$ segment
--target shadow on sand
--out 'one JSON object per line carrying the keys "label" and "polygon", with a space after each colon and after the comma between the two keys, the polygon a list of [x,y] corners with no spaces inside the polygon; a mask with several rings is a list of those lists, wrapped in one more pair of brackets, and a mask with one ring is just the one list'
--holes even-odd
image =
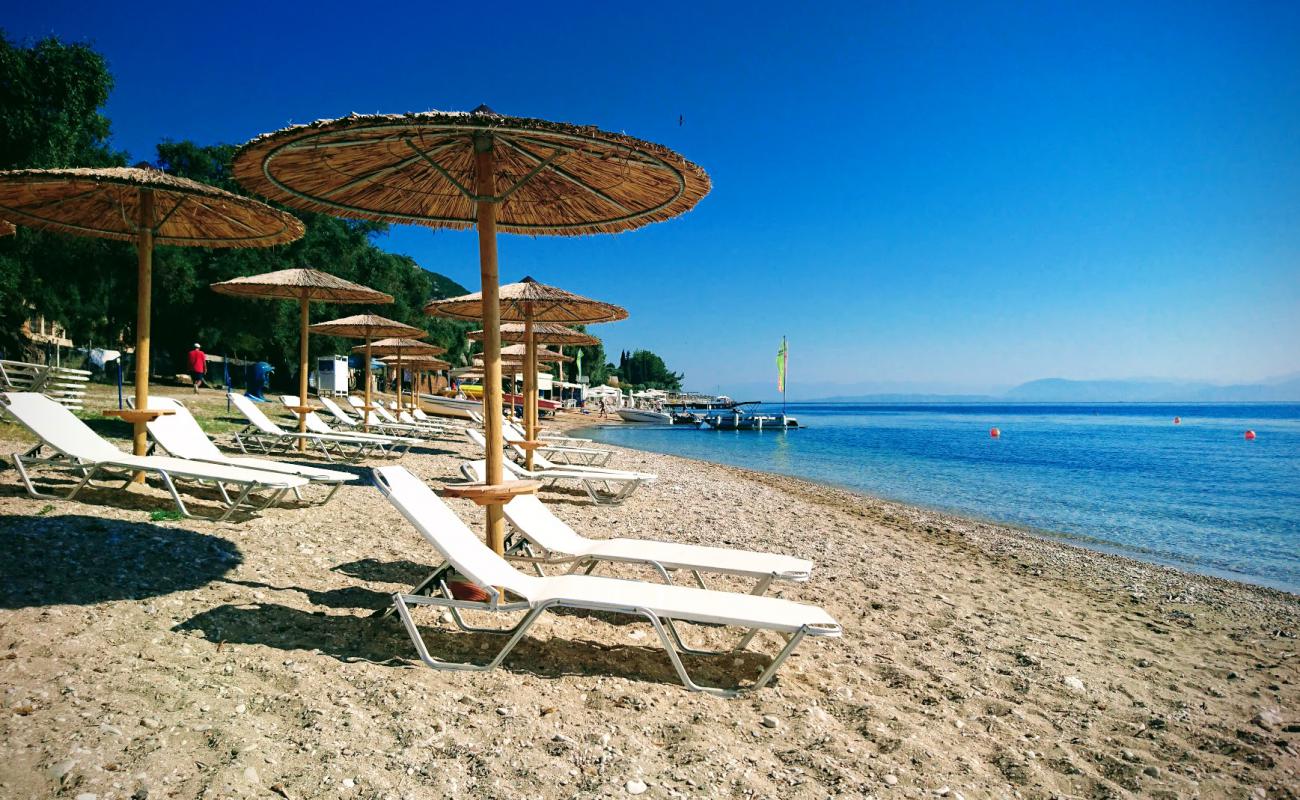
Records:
{"label": "shadow on sand", "polygon": [[184,529],[80,515],[41,516],[0,514],[0,608],[13,609],[61,604],[86,605],[115,600],[141,599],[199,587],[225,576],[243,560],[237,545],[225,538]]}
{"label": "shadow on sand", "polygon": [[[224,605],[197,615],[173,628],[178,632],[201,631],[205,639],[215,643],[261,645],[282,650],[313,650],[347,663],[361,661],[398,667],[419,664],[409,637],[399,620],[305,611],[276,604],[262,604],[253,606]],[[501,665],[502,670],[548,678],[570,675],[589,676],[612,676],[680,686],[680,681],[652,632],[646,640],[652,645],[608,645],[584,639],[544,638],[549,620],[544,615]],[[442,660],[482,663],[491,659],[506,640],[502,636],[423,626],[419,628],[431,653]],[[731,686],[755,676],[771,661],[767,655],[748,651],[709,658],[682,656],[690,673],[705,684]],[[511,615],[510,623],[518,622],[518,615]]]}

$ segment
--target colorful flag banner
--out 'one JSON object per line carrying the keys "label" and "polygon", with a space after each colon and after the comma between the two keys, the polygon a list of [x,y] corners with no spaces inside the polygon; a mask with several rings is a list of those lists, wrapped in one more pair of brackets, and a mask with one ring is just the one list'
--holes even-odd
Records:
{"label": "colorful flag banner", "polygon": [[777,385],[778,391],[785,392],[785,387],[788,349],[785,337],[783,337],[781,346],[778,351],[776,360],[778,373],[777,378]]}
{"label": "colorful flag banner", "polygon": [[581,347],[576,350],[576,358],[577,374],[580,378],[582,374],[582,365],[583,351]]}

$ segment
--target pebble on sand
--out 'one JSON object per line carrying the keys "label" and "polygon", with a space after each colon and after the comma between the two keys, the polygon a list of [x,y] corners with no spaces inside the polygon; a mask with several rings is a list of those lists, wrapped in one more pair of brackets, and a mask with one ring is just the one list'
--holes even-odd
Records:
{"label": "pebble on sand", "polygon": [[1085,684],[1079,677],[1071,675],[1069,676],[1065,676],[1062,680],[1066,687],[1075,692],[1081,693],[1085,691]]}
{"label": "pebble on sand", "polygon": [[634,795],[638,795],[644,793],[648,788],[646,783],[640,780],[632,779],[625,784],[625,788],[628,793]]}
{"label": "pebble on sand", "polygon": [[775,715],[764,715],[761,719],[761,723],[765,728],[774,729],[779,727],[780,721]]}

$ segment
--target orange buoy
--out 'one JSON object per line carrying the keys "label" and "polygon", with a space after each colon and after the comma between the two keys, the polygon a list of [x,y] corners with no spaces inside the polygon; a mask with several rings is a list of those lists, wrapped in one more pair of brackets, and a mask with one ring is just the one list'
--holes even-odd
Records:
{"label": "orange buoy", "polygon": [[1244,435],[1244,438],[1248,441],[1252,441],[1256,439],[1256,433],[1252,430],[1247,430]]}
{"label": "orange buoy", "polygon": [[990,429],[989,434],[991,438],[999,438],[1001,434],[1000,429],[996,427]]}
{"label": "orange buoy", "polygon": [[1173,424],[1177,425],[1182,423],[1181,422],[1181,417],[1177,416],[1176,415],[1173,419]]}

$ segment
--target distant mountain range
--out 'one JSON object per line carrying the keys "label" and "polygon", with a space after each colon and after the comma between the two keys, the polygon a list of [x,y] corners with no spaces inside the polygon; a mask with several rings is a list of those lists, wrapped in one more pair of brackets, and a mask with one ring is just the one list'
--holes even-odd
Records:
{"label": "distant mountain range", "polygon": [[1057,378],[1040,379],[1019,385],[999,394],[980,395],[915,393],[889,393],[823,397],[808,402],[874,402],[897,403],[938,402],[1253,402],[1300,401],[1300,374],[1251,384],[1219,385],[1207,382],[1148,379],[1082,381]]}

